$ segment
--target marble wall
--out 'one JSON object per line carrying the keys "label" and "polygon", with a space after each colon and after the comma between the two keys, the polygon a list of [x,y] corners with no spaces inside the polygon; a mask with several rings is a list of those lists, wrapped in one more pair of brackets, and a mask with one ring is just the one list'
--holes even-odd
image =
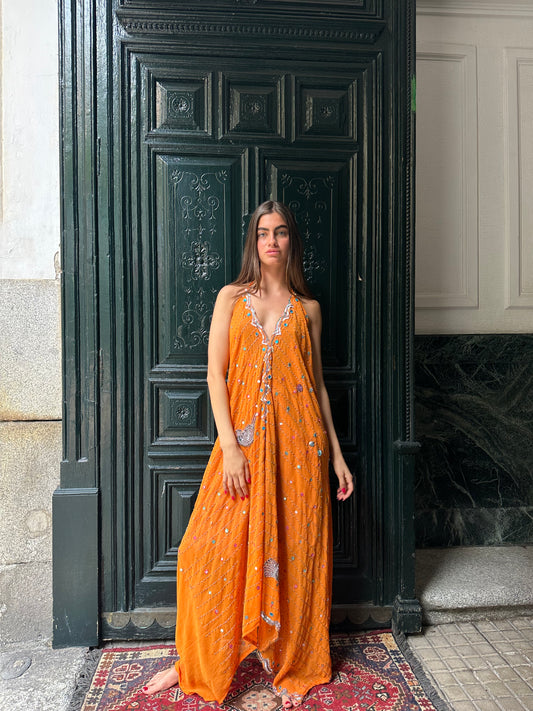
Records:
{"label": "marble wall", "polygon": [[519,334],[415,336],[415,394],[416,436],[422,447],[416,464],[415,517],[417,546],[486,545],[533,543],[533,335]]}

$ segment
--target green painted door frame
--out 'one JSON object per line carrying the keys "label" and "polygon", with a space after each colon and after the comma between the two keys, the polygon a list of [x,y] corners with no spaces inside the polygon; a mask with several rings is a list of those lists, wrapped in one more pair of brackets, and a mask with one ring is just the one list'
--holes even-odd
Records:
{"label": "green painted door frame", "polygon": [[413,467],[412,350],[413,330],[414,0],[206,0],[200,4],[183,0],[62,0],[60,15],[61,172],[62,204],[63,450],[60,485],[53,498],[54,646],[95,645],[105,639],[172,638],[175,555],[215,433],[205,385],[206,345],[210,309],[217,289],[236,275],[247,217],[257,203],[271,196],[291,203],[304,233],[306,273],[325,310],[324,364],[337,426],[350,466],[357,470],[359,499],[341,509],[334,505],[335,545],[334,622],[367,626],[393,625],[402,632],[418,631],[422,613],[414,594]]}

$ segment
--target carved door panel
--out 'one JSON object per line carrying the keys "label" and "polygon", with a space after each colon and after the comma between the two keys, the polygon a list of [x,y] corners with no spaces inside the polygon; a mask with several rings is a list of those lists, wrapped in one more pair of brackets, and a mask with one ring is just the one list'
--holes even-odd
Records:
{"label": "carved door panel", "polygon": [[[82,313],[86,303],[92,331],[66,318],[64,324],[66,414],[62,488],[54,495],[56,541],[64,541],[55,562],[55,641],[93,643],[98,639],[173,637],[176,557],[216,435],[205,379],[210,318],[218,290],[237,276],[249,214],[266,198],[280,199],[292,207],[304,238],[306,275],[323,311],[323,361],[336,427],[348,465],[357,475],[356,497],[339,506],[333,497],[334,539],[334,617],[368,625],[390,624],[393,605],[419,625],[419,608],[413,598],[412,478],[410,389],[411,209],[409,201],[411,153],[409,108],[412,7],[410,0],[205,0],[200,4],[166,0],[106,0],[78,5],[62,0],[64,171],[64,187],[79,212],[65,213],[64,265],[64,313]],[[83,534],[86,545],[83,561],[74,542]],[[80,570],[74,595],[72,571]],[[71,154],[68,130],[76,134]]]}

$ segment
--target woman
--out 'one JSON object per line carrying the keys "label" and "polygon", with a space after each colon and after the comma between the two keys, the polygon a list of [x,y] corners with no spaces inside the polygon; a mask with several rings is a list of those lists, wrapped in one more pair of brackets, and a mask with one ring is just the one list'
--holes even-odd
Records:
{"label": "woman", "polygon": [[338,480],[337,499],[344,502],[353,492],[353,479],[341,453],[321,370],[321,314],[319,304],[311,298],[303,277],[303,246],[293,215],[283,203],[268,201],[259,206],[251,217],[239,278],[218,293],[211,324],[208,354],[208,385],[218,435],[178,557],[176,646],[180,657],[175,666],[155,676],[142,691],[150,695],[179,683],[182,690],[222,704],[239,663],[255,649],[286,708],[299,705],[310,687],[331,680],[329,633],[332,556],[328,463],[330,457]]}

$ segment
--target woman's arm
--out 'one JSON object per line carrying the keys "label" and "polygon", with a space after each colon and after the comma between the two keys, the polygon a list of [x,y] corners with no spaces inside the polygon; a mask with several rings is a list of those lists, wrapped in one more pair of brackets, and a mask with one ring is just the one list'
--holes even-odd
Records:
{"label": "woman's arm", "polygon": [[317,396],[328,437],[330,446],[330,458],[334,469],[339,481],[339,486],[337,490],[337,500],[345,500],[353,493],[353,477],[343,457],[333,422],[329,397],[324,382],[321,355],[321,340],[322,320],[320,306],[317,301],[305,300],[305,307],[309,320],[313,359],[313,371]]}
{"label": "woman's arm", "polygon": [[210,330],[208,352],[208,367],[207,380],[212,408],[217,428],[219,440],[223,455],[223,470],[222,477],[224,489],[234,500],[237,495],[244,499],[248,494],[248,485],[250,478],[248,462],[237,441],[230,413],[229,398],[226,380],[229,360],[229,328],[234,305],[240,290],[238,286],[229,285],[222,288],[217,297],[213,313]]}

